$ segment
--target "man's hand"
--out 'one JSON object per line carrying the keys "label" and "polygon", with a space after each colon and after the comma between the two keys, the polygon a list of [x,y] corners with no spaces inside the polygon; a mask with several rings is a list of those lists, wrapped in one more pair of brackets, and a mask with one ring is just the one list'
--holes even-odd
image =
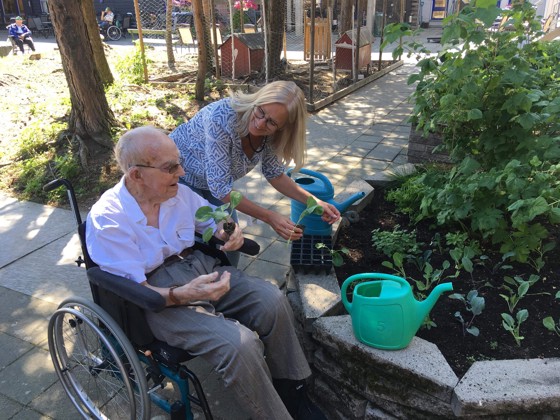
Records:
{"label": "man's hand", "polygon": [[225,242],[220,248],[220,250],[225,251],[234,251],[239,249],[243,245],[244,239],[243,233],[239,226],[235,223],[235,229],[233,233],[229,236],[223,229],[223,224],[221,224],[216,232],[216,237],[221,240]]}
{"label": "man's hand", "polygon": [[202,300],[217,301],[230,290],[230,272],[224,271],[220,277],[218,272],[214,272],[207,275],[202,275],[194,279],[188,283],[173,290],[174,296],[183,304],[187,304],[191,302]]}

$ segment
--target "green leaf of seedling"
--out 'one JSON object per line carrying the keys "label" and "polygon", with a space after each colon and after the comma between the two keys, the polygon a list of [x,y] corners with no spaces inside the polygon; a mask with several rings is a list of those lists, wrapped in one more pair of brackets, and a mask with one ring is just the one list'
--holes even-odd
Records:
{"label": "green leaf of seedling", "polygon": [[558,291],[555,295],[555,299],[560,299],[560,291]]}
{"label": "green leaf of seedling", "polygon": [[224,221],[228,219],[230,215],[227,211],[220,210],[216,209],[213,213],[214,220],[218,223],[222,221]]}
{"label": "green leaf of seedling", "polygon": [[341,255],[337,253],[336,253],[332,255],[332,263],[335,267],[339,267],[343,265],[343,259]]}
{"label": "green leaf of seedling", "polygon": [[204,232],[202,236],[203,241],[206,243],[208,243],[211,238],[212,237],[214,232],[212,228],[210,227],[204,231]]}
{"label": "green leaf of seedling", "polygon": [[465,299],[463,295],[458,293],[455,293],[448,296],[450,299],[454,299],[463,301],[464,303]]}
{"label": "green leaf of seedling", "polygon": [[394,265],[390,262],[388,261],[384,261],[380,264],[383,266],[388,268],[392,270],[394,269]]}
{"label": "green leaf of seedling", "polygon": [[529,288],[530,285],[529,282],[524,281],[518,288],[517,294],[519,298],[524,297],[527,292]]}
{"label": "green leaf of seedling", "polygon": [[528,315],[528,310],[524,309],[522,309],[517,312],[516,317],[518,324],[520,324],[528,319],[529,313]]}
{"label": "green leaf of seedling", "polygon": [[328,249],[328,247],[323,243],[316,243],[315,246],[316,249]]}
{"label": "green leaf of seedling", "polygon": [[470,300],[471,308],[471,312],[475,315],[480,315],[482,312],[485,306],[485,299],[482,297],[478,297],[478,296]]}
{"label": "green leaf of seedling", "polygon": [[513,331],[515,324],[514,318],[509,315],[510,314],[502,313],[501,316],[503,320],[502,323],[503,327],[508,331]]}
{"label": "green leaf of seedling", "polygon": [[466,331],[472,335],[476,337],[479,336],[480,331],[479,330],[476,326],[472,326],[467,328],[466,327]]}
{"label": "green leaf of seedling", "polygon": [[552,317],[550,315],[542,320],[543,324],[544,327],[549,330],[555,332],[555,323]]}
{"label": "green leaf of seedling", "polygon": [[238,206],[242,199],[242,195],[240,192],[233,190],[230,193],[230,198],[231,210],[235,209]]}
{"label": "green leaf of seedling", "polygon": [[196,221],[201,222],[205,222],[209,220],[212,216],[212,208],[208,206],[203,206],[196,210],[195,217]]}
{"label": "green leaf of seedling", "polygon": [[346,255],[350,255],[350,250],[348,248],[344,247],[340,249],[340,252]]}

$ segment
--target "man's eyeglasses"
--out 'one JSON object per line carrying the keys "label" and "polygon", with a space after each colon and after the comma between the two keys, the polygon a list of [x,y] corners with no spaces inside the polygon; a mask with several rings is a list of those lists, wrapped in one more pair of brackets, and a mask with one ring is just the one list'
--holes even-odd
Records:
{"label": "man's eyeglasses", "polygon": [[130,165],[133,166],[147,168],[159,169],[160,171],[165,172],[170,174],[174,174],[177,172],[184,162],[184,158],[181,156],[179,159],[178,163],[172,164],[167,164],[161,167],[149,166],[151,165],[136,164]]}
{"label": "man's eyeglasses", "polygon": [[264,119],[265,120],[267,129],[271,131],[276,130],[279,128],[278,124],[272,119],[271,118],[267,118],[265,113],[263,109],[259,106],[255,106],[253,109],[254,116],[258,119],[260,120]]}

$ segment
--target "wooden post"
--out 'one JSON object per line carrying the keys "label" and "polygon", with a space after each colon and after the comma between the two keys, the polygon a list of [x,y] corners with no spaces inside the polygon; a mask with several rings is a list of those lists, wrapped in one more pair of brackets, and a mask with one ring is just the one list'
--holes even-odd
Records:
{"label": "wooden post", "polygon": [[312,0],[311,5],[311,24],[310,33],[311,37],[310,42],[310,62],[309,85],[309,102],[313,105],[313,87],[314,89],[313,82],[314,71],[315,41],[315,18],[316,0]]}
{"label": "wooden post", "polygon": [[[386,18],[387,0],[383,0],[383,16],[381,28],[380,45],[382,45],[384,40],[384,34],[383,36],[384,29],[386,22]],[[382,59],[382,54],[383,52],[380,48],[378,66],[378,71],[381,71]]]}
{"label": "wooden post", "polygon": [[215,75],[218,80],[221,78],[220,63],[218,52],[217,39],[217,34],[215,18],[215,9],[214,0],[210,0],[211,14],[211,26],[213,46],[214,55],[216,68],[215,71]]}
{"label": "wooden post", "polygon": [[139,44],[140,46],[142,63],[144,72],[144,80],[147,84],[148,78],[147,66],[146,62],[144,44],[143,45],[142,25],[140,15],[138,0],[134,0],[134,4],[138,33]]}

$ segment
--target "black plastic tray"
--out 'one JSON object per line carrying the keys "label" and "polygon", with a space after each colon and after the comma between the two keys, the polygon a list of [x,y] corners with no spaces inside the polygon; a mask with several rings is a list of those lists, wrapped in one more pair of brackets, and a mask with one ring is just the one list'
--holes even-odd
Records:
{"label": "black plastic tray", "polygon": [[[303,235],[302,239],[292,242],[290,262],[295,272],[312,273],[318,274],[322,272],[328,274],[332,268],[332,256],[329,250],[332,249],[332,239],[330,235],[326,236],[320,235]],[[323,243],[330,249],[315,249],[317,243]]]}

